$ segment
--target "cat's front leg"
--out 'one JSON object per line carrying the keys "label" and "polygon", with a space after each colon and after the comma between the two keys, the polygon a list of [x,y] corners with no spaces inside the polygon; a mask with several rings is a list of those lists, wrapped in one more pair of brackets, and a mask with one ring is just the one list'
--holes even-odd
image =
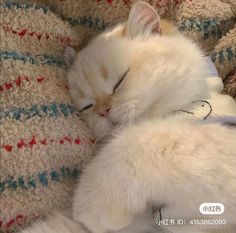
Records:
{"label": "cat's front leg", "polygon": [[131,223],[135,215],[144,211],[147,205],[147,201],[153,193],[153,185],[149,175],[147,176],[148,167],[145,166],[145,158],[140,157],[140,149],[138,144],[135,144],[129,140],[131,135],[122,135],[122,136],[114,139],[102,149],[90,164],[85,169],[81,178],[75,195],[73,207],[73,216],[75,220],[81,223],[93,233],[102,233],[110,231],[123,229]]}
{"label": "cat's front leg", "polygon": [[[139,136],[130,130],[125,130],[118,136],[111,140],[97,155],[87,166],[84,170],[77,189],[74,196],[73,209],[73,219],[82,224],[93,233],[104,233],[110,231],[135,232],[136,219],[146,211],[148,206],[152,205],[153,201],[160,206],[163,205],[167,190],[163,191],[163,186],[169,186],[157,170],[159,166],[157,163],[163,163],[157,158],[161,155],[153,148],[144,144],[148,138],[141,136],[139,142]],[[151,232],[154,228],[151,214],[144,215],[145,229],[143,232]],[[151,154],[155,153],[155,159]],[[136,228],[140,231],[140,226]],[[159,233],[158,229],[155,233]]]}
{"label": "cat's front leg", "polygon": [[[123,230],[127,233],[130,229],[129,226],[133,225],[133,221],[136,216],[144,212],[148,205],[154,202],[160,206],[165,204],[173,193],[170,182],[168,178],[168,173],[172,173],[176,171],[169,172],[170,165],[162,156],[161,151],[166,148],[158,148],[152,143],[156,144],[156,140],[152,132],[147,132],[141,136],[131,130],[125,130],[104,147],[94,159],[85,169],[79,183],[79,185],[74,197],[73,210],[73,216],[74,220],[81,223],[93,233],[104,233],[110,231]],[[144,132],[141,128],[140,132]]]}

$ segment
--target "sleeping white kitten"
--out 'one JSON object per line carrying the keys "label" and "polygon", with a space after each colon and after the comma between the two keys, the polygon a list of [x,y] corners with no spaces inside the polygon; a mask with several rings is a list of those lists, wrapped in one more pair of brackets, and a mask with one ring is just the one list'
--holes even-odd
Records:
{"label": "sleeping white kitten", "polygon": [[[163,218],[183,219],[187,221],[194,219],[219,218],[227,220],[228,227],[236,222],[236,131],[216,124],[195,124],[178,120],[170,116],[180,109],[184,109],[193,101],[205,98],[208,91],[206,80],[207,70],[201,51],[190,41],[175,31],[172,27],[167,30],[161,28],[159,16],[151,6],[143,2],[136,2],[132,8],[127,22],[119,25],[97,37],[75,57],[72,49],[66,52],[67,61],[73,65],[68,75],[72,97],[89,125],[99,140],[109,136],[114,128],[124,126],[122,130],[105,145],[84,171],[74,197],[73,208],[73,220],[60,215],[56,215],[45,222],[40,223],[29,229],[24,233],[84,233],[89,231],[93,233],[104,233],[114,231],[118,231],[123,233],[152,232],[160,233],[164,230],[174,233],[202,233],[208,226],[191,226],[187,224],[183,226],[166,226],[156,227],[149,210],[151,206],[161,207],[161,213]],[[199,213],[199,205],[204,202],[220,202],[224,204],[226,209],[224,214],[220,216],[204,216]],[[205,232],[226,233],[226,227],[223,231],[216,227],[219,231],[210,230]],[[231,228],[227,233],[235,233],[236,229]]]}
{"label": "sleeping white kitten", "polygon": [[[98,140],[111,133],[114,126],[119,126],[130,122],[169,115],[180,109],[185,109],[193,101],[205,98],[208,93],[206,80],[208,69],[202,54],[198,47],[193,44],[190,40],[181,35],[165,21],[164,29],[161,30],[160,19],[155,10],[149,5],[143,2],[139,2],[133,6],[130,12],[128,22],[119,25],[95,38],[86,48],[79,52],[78,56],[70,50],[66,51],[67,62],[75,60],[73,65],[69,72],[68,76],[71,94],[76,104],[83,114],[85,120],[93,131]],[[159,34],[163,31],[162,35]]]}

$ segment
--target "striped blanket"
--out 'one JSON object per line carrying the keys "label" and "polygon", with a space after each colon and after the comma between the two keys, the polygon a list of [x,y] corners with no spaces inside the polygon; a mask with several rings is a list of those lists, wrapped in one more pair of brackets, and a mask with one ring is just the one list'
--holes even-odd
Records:
{"label": "striped blanket", "polygon": [[27,226],[31,221],[48,213],[53,209],[67,205],[71,197],[71,193],[79,175],[83,164],[90,160],[93,143],[92,136],[86,126],[79,119],[75,108],[68,93],[68,88],[65,73],[66,66],[63,59],[63,50],[66,45],[77,46],[79,36],[65,23],[44,7],[29,3],[18,3],[11,1],[0,2],[0,33],[1,37],[0,58],[1,62],[0,75],[0,206],[0,232],[13,232],[19,227]]}

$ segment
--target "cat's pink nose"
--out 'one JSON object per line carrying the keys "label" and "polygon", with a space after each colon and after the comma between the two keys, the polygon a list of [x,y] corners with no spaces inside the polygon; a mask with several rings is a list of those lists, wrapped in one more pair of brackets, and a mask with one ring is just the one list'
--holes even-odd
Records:
{"label": "cat's pink nose", "polygon": [[101,112],[99,112],[99,115],[103,117],[108,117],[109,113],[111,108],[110,107]]}

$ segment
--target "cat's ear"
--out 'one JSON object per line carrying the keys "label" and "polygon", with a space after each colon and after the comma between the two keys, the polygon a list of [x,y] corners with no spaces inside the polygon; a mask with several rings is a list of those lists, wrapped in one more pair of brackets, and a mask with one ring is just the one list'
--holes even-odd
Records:
{"label": "cat's ear", "polygon": [[133,39],[134,38],[147,39],[150,35],[154,33],[159,33],[159,35],[161,31],[160,22],[160,18],[158,14],[154,8],[150,5],[148,3],[141,1],[137,1],[133,6],[130,11],[126,29],[126,35],[131,38]]}
{"label": "cat's ear", "polygon": [[64,51],[64,58],[65,62],[68,66],[72,66],[75,60],[77,55],[75,50],[71,47],[67,46]]}

